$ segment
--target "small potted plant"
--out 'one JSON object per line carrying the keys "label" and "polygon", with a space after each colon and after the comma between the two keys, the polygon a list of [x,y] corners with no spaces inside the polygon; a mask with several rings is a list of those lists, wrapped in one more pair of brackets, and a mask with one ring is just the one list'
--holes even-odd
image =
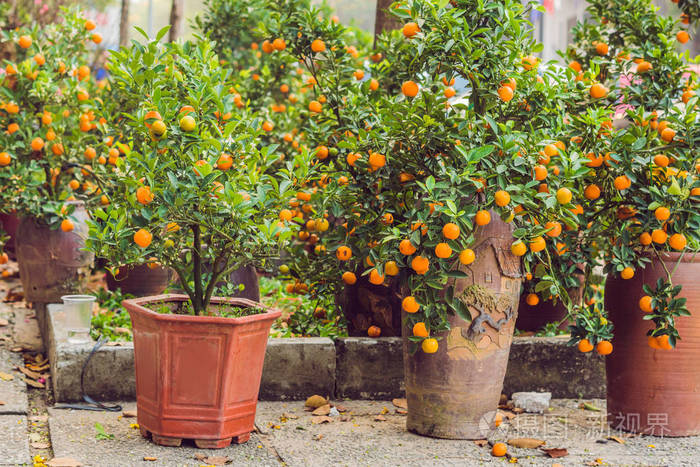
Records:
{"label": "small potted plant", "polygon": [[198,447],[218,448],[247,441],[254,426],[254,417],[269,327],[281,313],[250,300],[217,296],[218,284],[232,271],[249,265],[264,266],[266,259],[278,256],[278,245],[291,235],[277,220],[278,205],[290,183],[279,183],[265,173],[277,157],[273,147],[260,147],[263,120],[235,105],[230,72],[221,67],[209,41],[158,44],[166,30],[160,31],[156,40],[112,53],[109,66],[113,77],[112,88],[126,108],[135,110],[119,115],[122,133],[131,137],[111,179],[113,203],[95,211],[87,246],[114,266],[152,261],[174,270],[185,294],[153,296],[123,301],[132,319],[135,356],[138,421],[144,437],[151,434],[154,443],[178,446],[183,438],[194,439]]}
{"label": "small potted plant", "polygon": [[102,195],[91,170],[82,167],[83,153],[98,141],[100,129],[94,113],[95,96],[100,88],[90,69],[90,52],[86,44],[101,41],[101,36],[94,31],[95,23],[84,18],[78,9],[63,10],[63,22],[2,32],[2,41],[15,44],[16,53],[14,59],[5,61],[0,76],[0,161],[0,212],[20,217],[14,240],[26,300],[33,302],[57,302],[61,295],[78,292],[85,287],[93,255],[83,250],[84,239],[87,234],[85,201],[98,201]]}

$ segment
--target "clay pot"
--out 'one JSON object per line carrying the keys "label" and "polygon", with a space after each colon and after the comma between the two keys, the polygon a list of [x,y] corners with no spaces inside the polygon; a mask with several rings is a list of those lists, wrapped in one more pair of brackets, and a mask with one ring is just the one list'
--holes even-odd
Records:
{"label": "clay pot", "polygon": [[59,303],[61,296],[84,292],[94,257],[92,253],[85,251],[85,239],[88,234],[88,215],[83,203],[75,201],[65,203],[74,205],[75,209],[71,217],[74,225],[74,231],[64,232],[59,229],[53,231],[46,225],[38,223],[34,218],[21,218],[17,229],[16,251],[20,275],[26,301],[42,303]]}
{"label": "clay pot", "polygon": [[523,293],[520,297],[517,321],[516,322],[516,327],[519,331],[536,332],[540,330],[547,324],[561,321],[559,329],[566,329],[568,326],[568,321],[562,321],[566,317],[567,312],[561,301],[557,301],[556,306],[552,300],[541,300],[537,305],[533,306],[526,303],[526,299],[527,293]]}
{"label": "clay pot", "polygon": [[15,240],[19,223],[19,219],[15,213],[2,213],[0,216],[0,226],[9,237],[9,238],[3,248],[3,251],[6,252],[11,259],[16,259],[16,253]]}
{"label": "clay pot", "polygon": [[[646,332],[653,327],[653,323],[642,319],[644,314],[638,307],[639,300],[644,294],[642,284],[648,284],[653,288],[659,278],[666,277],[664,265],[656,259],[644,269],[637,269],[634,278],[627,280],[611,275],[607,277],[605,292],[605,306],[614,325],[613,352],[606,358],[608,420],[612,428],[653,435],[674,436],[690,436],[700,434],[700,321],[700,280],[700,254],[685,253],[672,277],[672,283],[683,287],[680,296],[687,299],[686,305],[692,316],[676,318],[676,325],[681,337],[674,350],[655,350],[648,346]],[[668,253],[662,256],[667,269],[673,272],[681,253]]]}
{"label": "clay pot", "polygon": [[407,429],[421,435],[454,439],[484,439],[494,427],[496,411],[503,385],[515,323],[521,283],[520,259],[509,251],[513,240],[511,226],[501,221],[496,213],[492,213],[492,221],[487,226],[477,229],[475,244],[472,248],[476,254],[476,261],[468,266],[459,266],[469,277],[455,280],[455,300],[458,296],[468,306],[472,319],[470,323],[453,314],[449,319],[452,330],[441,334],[438,351],[432,355],[419,350],[411,356],[408,337],[412,331],[403,325],[404,363],[408,409]]}
{"label": "clay pot", "polygon": [[113,291],[120,288],[122,293],[130,294],[136,297],[158,295],[162,293],[169,284],[171,276],[171,270],[159,266],[154,268],[149,267],[146,263],[139,265],[132,265],[120,267],[116,277],[109,272],[106,275],[106,280],[109,290]]}
{"label": "clay pot", "polygon": [[381,337],[401,336],[401,297],[399,285],[399,281],[387,276],[385,284],[381,285],[375,285],[370,283],[367,276],[362,276],[358,271],[355,285],[346,285],[341,293],[336,296],[336,303],[343,313],[347,321],[348,335],[352,337],[367,337],[368,328],[373,325],[381,328]]}
{"label": "clay pot", "polygon": [[164,303],[175,306],[190,299],[185,295],[163,295],[127,300],[122,303],[130,314],[133,327],[138,422],[142,435],[152,437],[153,443],[170,446],[179,446],[184,438],[193,439],[198,448],[224,448],[233,440],[237,443],[245,443],[254,429],[254,421],[265,353],[270,326],[281,313],[249,300],[232,298],[213,298],[211,308],[221,304],[265,309],[264,313],[238,318],[229,318],[157,313],[143,306],[152,303]]}

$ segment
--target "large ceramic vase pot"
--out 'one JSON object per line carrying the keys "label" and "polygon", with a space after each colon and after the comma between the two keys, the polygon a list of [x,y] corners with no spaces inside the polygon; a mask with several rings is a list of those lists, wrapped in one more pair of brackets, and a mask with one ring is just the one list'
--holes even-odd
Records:
{"label": "large ceramic vase pot", "polygon": [[60,296],[77,293],[85,290],[94,255],[84,249],[88,231],[88,215],[83,202],[66,202],[75,206],[72,216],[74,230],[66,233],[59,229],[54,230],[30,217],[21,218],[17,228],[16,251],[20,275],[26,302],[53,303],[60,302]]}
{"label": "large ceramic vase pot", "polygon": [[453,314],[450,318],[451,330],[441,335],[442,339],[436,354],[427,354],[419,350],[411,356],[409,336],[412,331],[403,325],[404,362],[408,410],[407,429],[418,434],[440,438],[461,439],[483,439],[494,428],[495,416],[504,381],[515,324],[521,284],[520,259],[509,252],[513,240],[511,226],[492,213],[492,220],[487,226],[478,228],[474,247],[476,262],[460,268],[468,277],[456,279],[454,297],[467,305],[472,318],[470,323]]}
{"label": "large ceramic vase pot", "polygon": [[[534,306],[527,304],[526,299],[528,293],[522,293],[520,297],[516,327],[519,331],[534,332],[541,330],[547,323],[560,323],[558,328],[564,330],[568,329],[569,321],[565,319],[567,315],[567,310],[562,301],[557,299],[556,305],[553,300],[541,300],[538,304]],[[583,285],[566,290],[569,296],[574,303],[580,303],[583,298]]]}
{"label": "large ceramic vase pot", "polygon": [[7,253],[10,258],[15,259],[16,255],[15,239],[17,234],[17,228],[19,224],[19,219],[15,213],[0,213],[0,225],[9,238],[3,248],[3,251]]}
{"label": "large ceramic vase pot", "polygon": [[106,280],[109,290],[113,291],[120,289],[122,293],[129,294],[137,297],[159,295],[165,290],[169,283],[172,275],[170,269],[159,266],[155,267],[151,267],[147,264],[142,264],[138,265],[131,265],[120,267],[116,276],[109,272],[106,275]]}
{"label": "large ceramic vase pot", "polygon": [[[612,275],[608,276],[605,288],[605,306],[614,325],[614,351],[606,357],[607,389],[607,408],[609,423],[613,428],[627,431],[666,436],[688,436],[700,434],[700,330],[700,254],[686,253],[675,268],[681,253],[667,253],[662,255],[663,263],[656,258],[642,270],[638,269],[632,279],[625,280]],[[659,278],[667,277],[664,267],[673,272],[672,279],[673,285],[682,285],[681,297],[688,299],[686,305],[692,316],[676,318],[676,326],[681,337],[674,350],[655,350],[648,346],[646,332],[654,326],[652,322],[642,319],[644,314],[638,307],[639,300],[644,294],[641,286],[646,283],[653,288]]]}
{"label": "large ceramic vase pot", "polygon": [[[169,446],[179,446],[183,438],[192,439],[199,448],[224,448],[232,442],[245,443],[254,429],[254,420],[268,336],[271,324],[281,313],[247,299],[231,298],[212,298],[208,316],[155,312],[153,308],[160,309],[163,305],[175,311],[190,299],[185,295],[162,295],[126,300],[122,303],[130,314],[133,329],[138,422],[143,437],[151,436],[154,443]],[[218,316],[218,311],[229,307],[254,308],[263,312],[237,318],[225,318]]]}

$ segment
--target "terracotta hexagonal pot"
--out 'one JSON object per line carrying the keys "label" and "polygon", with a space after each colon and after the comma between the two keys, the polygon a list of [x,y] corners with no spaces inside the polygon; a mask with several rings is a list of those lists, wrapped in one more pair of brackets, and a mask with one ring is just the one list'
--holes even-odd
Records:
{"label": "terracotta hexagonal pot", "polygon": [[123,302],[131,317],[133,328],[138,416],[138,422],[143,436],[152,435],[153,443],[171,446],[179,446],[183,438],[193,439],[199,448],[224,448],[233,440],[237,443],[247,442],[254,427],[254,420],[269,330],[273,321],[282,314],[278,311],[269,309],[256,302],[244,299],[213,298],[211,307],[226,305],[262,308],[263,313],[238,318],[224,318],[216,316],[197,316],[155,312],[144,305],[163,303],[171,308],[189,300],[187,295],[162,295],[127,300]]}

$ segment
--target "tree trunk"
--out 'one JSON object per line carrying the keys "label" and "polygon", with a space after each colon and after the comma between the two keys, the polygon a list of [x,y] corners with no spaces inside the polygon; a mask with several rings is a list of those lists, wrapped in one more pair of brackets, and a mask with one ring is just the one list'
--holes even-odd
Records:
{"label": "tree trunk", "polygon": [[377,36],[383,32],[399,28],[401,25],[400,21],[387,10],[390,7],[394,0],[377,0],[375,18],[375,41]]}
{"label": "tree trunk", "polygon": [[129,14],[130,0],[121,0],[121,8],[119,28],[119,45],[123,47],[128,46],[129,24]]}
{"label": "tree trunk", "polygon": [[182,34],[182,21],[184,6],[184,0],[172,0],[172,6],[170,16],[170,20],[169,41],[172,42],[177,40]]}

